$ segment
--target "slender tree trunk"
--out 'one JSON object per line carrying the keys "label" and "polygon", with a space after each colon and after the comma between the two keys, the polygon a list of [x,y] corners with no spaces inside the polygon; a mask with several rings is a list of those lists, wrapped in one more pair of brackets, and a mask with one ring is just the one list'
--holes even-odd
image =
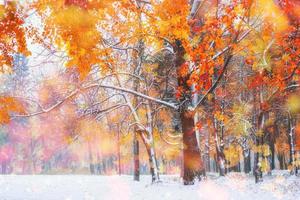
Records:
{"label": "slender tree trunk", "polygon": [[[134,153],[134,179],[135,181],[139,181],[140,179],[140,171],[139,166],[140,168],[139,153],[139,142],[137,138],[139,130],[137,129],[139,129],[136,125],[135,128],[134,132],[135,132],[133,139]],[[138,42],[138,48],[137,46],[138,52],[138,57],[135,62],[135,69],[134,74],[138,76],[141,74],[142,62],[143,62],[142,58],[144,53],[144,44],[142,39],[140,35],[140,38]],[[135,79],[134,82],[134,90],[137,92],[140,86],[140,83],[138,79]],[[136,107],[138,103],[138,98],[135,96],[134,98],[133,107]],[[141,17],[141,15],[139,18],[139,22],[140,30],[142,30]],[[138,117],[137,116],[135,120],[137,121]]]}
{"label": "slender tree trunk", "polygon": [[117,136],[118,142],[118,173],[120,176],[122,172],[121,169],[121,156],[120,145],[121,147],[120,138],[120,131],[119,124],[117,128],[118,128]]}
{"label": "slender tree trunk", "polygon": [[139,156],[139,142],[136,136],[136,132],[134,135],[135,135],[133,141],[133,146],[134,162],[134,179],[135,181],[139,181],[140,179],[140,172],[139,165],[140,167]]}
{"label": "slender tree trunk", "polygon": [[245,152],[243,153],[244,157],[244,171],[245,173],[249,173],[251,170],[251,153],[249,149],[248,152]]}
{"label": "slender tree trunk", "polygon": [[280,166],[280,170],[284,170],[285,169],[284,165],[285,167],[284,160],[284,156],[282,155],[278,155],[279,165]]}
{"label": "slender tree trunk", "polygon": [[102,174],[101,167],[101,161],[99,153],[99,149],[97,149],[97,156],[96,154],[97,158],[97,163],[95,167],[96,167],[96,170],[97,174]]}
{"label": "slender tree trunk", "polygon": [[153,144],[152,142],[148,143],[145,140],[145,144],[147,152],[149,159],[149,166],[150,172],[152,179],[152,183],[155,182],[159,181],[159,175],[157,161],[155,154],[155,151],[151,144],[151,143]]}
{"label": "slender tree trunk", "polygon": [[[220,142],[217,142],[218,145],[216,145],[217,149],[217,151],[219,170],[220,176],[225,176],[226,172],[226,160],[224,152],[224,139],[225,125],[223,121],[221,121],[220,124]],[[225,70],[221,85],[222,87],[222,93],[225,94],[226,94],[226,77],[227,73]],[[225,109],[226,97],[223,96],[221,102],[221,114],[224,115]],[[215,140],[218,141],[217,132]],[[242,71],[241,69],[240,71]]]}
{"label": "slender tree trunk", "polygon": [[3,161],[1,165],[1,170],[2,168],[1,172],[2,174],[6,174],[7,172],[7,165],[6,161]]}
{"label": "slender tree trunk", "polygon": [[152,176],[152,182],[160,181],[159,180],[159,172],[157,160],[155,151],[155,147],[153,135],[153,120],[151,107],[151,103],[149,100],[147,104],[146,103],[147,117],[148,122],[147,125],[147,135],[148,141],[146,145],[147,150],[149,158],[150,171]]}
{"label": "slender tree trunk", "polygon": [[89,140],[88,142],[88,147],[89,161],[89,166],[90,172],[91,174],[95,174],[95,170],[93,160],[92,150],[91,145]]}
{"label": "slender tree trunk", "polygon": [[290,113],[289,116],[289,137],[290,153],[290,158],[289,163],[292,167],[291,173],[293,174],[295,169],[294,170],[295,160],[295,152],[294,135],[295,128],[294,124],[294,120]]}
{"label": "slender tree trunk", "polygon": [[[257,130],[262,132],[260,134],[256,136],[256,144],[260,149],[263,144],[264,132],[264,130],[265,114],[262,108],[263,100],[263,89],[261,86],[259,89],[259,100],[260,106],[258,110],[259,114],[258,117],[257,126]],[[262,155],[261,151],[260,151],[255,154],[255,163],[253,167],[254,170],[253,171],[254,173],[256,166],[257,168],[258,163],[262,161],[262,159],[263,155]],[[254,103],[255,105],[255,102]]]}
{"label": "slender tree trunk", "polygon": [[146,148],[149,159],[149,166],[150,172],[152,179],[152,183],[155,182],[159,181],[159,174],[158,165],[157,161],[156,156],[154,145],[153,136],[151,133],[144,131],[140,131],[142,132],[139,132],[140,135]]}
{"label": "slender tree trunk", "polygon": [[[225,176],[225,161],[224,157],[225,158],[224,154],[221,149],[219,141],[217,131],[217,127],[216,129],[217,123],[215,119],[214,118],[215,123],[213,124],[215,124],[214,133],[214,137],[216,149],[216,163],[220,176]],[[221,124],[221,132],[223,132],[223,127]]]}
{"label": "slender tree trunk", "polygon": [[[276,140],[272,139],[270,143],[271,158],[271,170],[274,170],[275,168],[275,143],[274,145],[275,141]],[[273,137],[274,139],[274,136],[272,136]]]}
{"label": "slender tree trunk", "polygon": [[286,171],[287,168],[287,164],[286,157],[287,156],[283,155],[283,160],[284,168]]}

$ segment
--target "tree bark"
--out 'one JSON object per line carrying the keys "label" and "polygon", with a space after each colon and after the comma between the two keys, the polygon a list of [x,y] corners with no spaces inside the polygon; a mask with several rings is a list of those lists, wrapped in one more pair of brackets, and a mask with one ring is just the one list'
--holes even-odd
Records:
{"label": "tree bark", "polygon": [[151,107],[151,103],[149,100],[147,104],[146,103],[147,117],[147,122],[148,120],[147,126],[147,130],[148,142],[145,144],[146,146],[149,158],[150,171],[152,178],[152,183],[158,181],[159,181],[159,172],[158,165],[156,157],[154,141],[153,134],[153,119]]}
{"label": "tree bark", "polygon": [[151,142],[149,143],[145,142],[145,145],[149,159],[149,167],[152,180],[152,183],[155,182],[159,181],[159,175],[157,161],[155,154],[155,150],[153,146],[152,147],[151,143],[154,144]]}
{"label": "tree bark", "polygon": [[[196,177],[200,177],[200,175],[203,171],[203,169],[200,151],[197,140],[195,129],[195,121],[194,123],[195,115],[195,111],[190,111],[189,106],[191,107],[192,103],[191,95],[188,102],[186,102],[186,99],[182,97],[179,100],[181,104],[180,115],[183,137],[183,181],[185,185],[189,185],[194,184],[194,180]],[[185,52],[184,48],[179,40],[175,40],[174,49],[176,53],[176,57],[175,64],[177,70],[179,70],[182,65],[185,61],[184,56]],[[182,77],[178,72],[177,76],[178,86],[183,88],[187,95],[190,95],[191,89],[186,83],[186,77]]]}
{"label": "tree bark", "polygon": [[189,111],[183,111],[180,116],[182,121],[183,143],[183,176],[184,184],[186,185],[193,184],[195,178],[200,176],[203,170],[201,169],[203,168],[199,149],[195,132],[194,117],[194,113]]}
{"label": "tree bark", "polygon": [[[216,161],[217,171],[218,171],[220,176],[225,176],[225,156],[221,148],[220,143],[218,137],[217,131],[218,131],[217,127],[217,123],[215,117],[214,120],[214,127],[215,125],[213,132],[214,130],[214,138],[216,150]],[[221,135],[223,132],[223,123],[221,126]]]}
{"label": "tree bark", "polygon": [[294,164],[295,166],[295,152],[294,135],[295,128],[294,124],[294,120],[290,113],[289,115],[289,119],[288,117],[289,125],[289,140],[290,150],[289,154],[290,152],[290,157],[289,164],[290,164],[292,168],[291,170],[291,174],[293,174],[295,169]]}
{"label": "tree bark", "polygon": [[118,173],[120,176],[122,172],[121,165],[121,150],[120,145],[121,147],[120,136],[120,129],[119,124],[117,128],[118,128],[117,136],[118,142]]}
{"label": "tree bark", "polygon": [[140,172],[139,168],[140,164],[139,159],[139,142],[136,136],[136,132],[133,140],[133,146],[134,162],[134,179],[135,181],[139,181],[140,179]]}

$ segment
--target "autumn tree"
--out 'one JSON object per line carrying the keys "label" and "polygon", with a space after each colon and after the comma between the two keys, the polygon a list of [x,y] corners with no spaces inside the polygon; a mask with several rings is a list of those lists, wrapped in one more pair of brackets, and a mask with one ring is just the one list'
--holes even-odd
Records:
{"label": "autumn tree", "polygon": [[[215,1],[181,0],[147,1],[107,0],[103,1],[71,0],[39,0],[29,3],[25,10],[24,4],[8,2],[0,8],[1,31],[0,42],[0,64],[2,71],[11,71],[14,53],[29,56],[26,38],[52,52],[61,51],[64,58],[62,63],[68,70],[75,69],[71,74],[75,77],[74,82],[61,94],[52,93],[52,99],[42,103],[23,98],[23,104],[28,106],[29,102],[36,104],[25,111],[15,98],[4,94],[0,96],[0,123],[8,123],[12,117],[31,117],[59,111],[66,102],[73,102],[77,107],[69,111],[84,117],[91,117],[98,121],[107,118],[108,114],[117,110],[127,112],[123,120],[128,132],[133,131],[133,145],[135,149],[135,179],[138,179],[138,137],[146,147],[153,182],[159,179],[155,145],[157,129],[164,130],[169,124],[160,124],[157,117],[162,110],[170,114],[175,122],[174,130],[183,134],[161,134],[161,139],[165,140],[164,136],[178,138],[182,137],[183,161],[182,173],[184,184],[193,184],[196,177],[204,173],[204,165],[209,161],[202,159],[201,144],[206,140],[207,157],[215,156],[222,176],[226,167],[238,166],[242,155],[250,162],[245,152],[251,150],[256,153],[254,166],[261,161],[267,170],[270,156],[270,149],[276,150],[272,143],[288,140],[292,167],[296,162],[295,154],[297,141],[298,111],[294,111],[299,81],[299,4],[295,1],[276,1],[267,0],[245,1]],[[272,135],[276,117],[287,119],[289,134]],[[24,25],[29,12],[42,22],[39,27]],[[90,153],[90,164],[94,162],[92,147]],[[279,117],[278,110],[287,113]],[[90,138],[86,135],[87,142],[91,148]],[[276,151],[287,149],[279,146]],[[87,130],[86,134],[94,134]]]}

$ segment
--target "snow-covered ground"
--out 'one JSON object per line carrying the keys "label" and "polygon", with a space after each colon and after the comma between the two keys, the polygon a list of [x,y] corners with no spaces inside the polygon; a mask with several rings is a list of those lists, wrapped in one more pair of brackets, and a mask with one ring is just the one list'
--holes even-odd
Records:
{"label": "snow-covered ground", "polygon": [[197,183],[191,186],[183,186],[177,176],[162,176],[162,183],[150,184],[150,176],[141,176],[141,182],[133,182],[131,176],[99,176],[77,175],[4,175],[0,176],[0,200],[195,200],[199,199],[208,200],[244,200],[262,200],[267,199],[300,200],[300,177],[291,176],[286,172],[280,172],[276,171],[272,176],[264,176],[264,181],[258,184],[254,184],[254,178],[245,174],[237,173],[231,173],[225,177],[218,177],[214,175],[209,175],[208,179]]}

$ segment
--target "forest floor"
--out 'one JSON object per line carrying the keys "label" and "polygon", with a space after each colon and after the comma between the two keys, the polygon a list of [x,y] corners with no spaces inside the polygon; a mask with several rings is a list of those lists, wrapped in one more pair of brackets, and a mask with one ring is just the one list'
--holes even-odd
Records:
{"label": "forest floor", "polygon": [[131,176],[100,176],[78,175],[0,175],[0,200],[198,200],[258,200],[272,200],[276,199],[291,200],[300,200],[300,177],[290,176],[287,171],[275,171],[272,176],[265,175],[263,182],[255,184],[252,176],[241,173],[230,173],[225,177],[219,177],[215,174],[209,174],[207,179],[190,186],[183,186],[178,176],[166,175],[161,175],[162,183],[150,184],[150,176],[141,176],[141,182],[134,182]]}

